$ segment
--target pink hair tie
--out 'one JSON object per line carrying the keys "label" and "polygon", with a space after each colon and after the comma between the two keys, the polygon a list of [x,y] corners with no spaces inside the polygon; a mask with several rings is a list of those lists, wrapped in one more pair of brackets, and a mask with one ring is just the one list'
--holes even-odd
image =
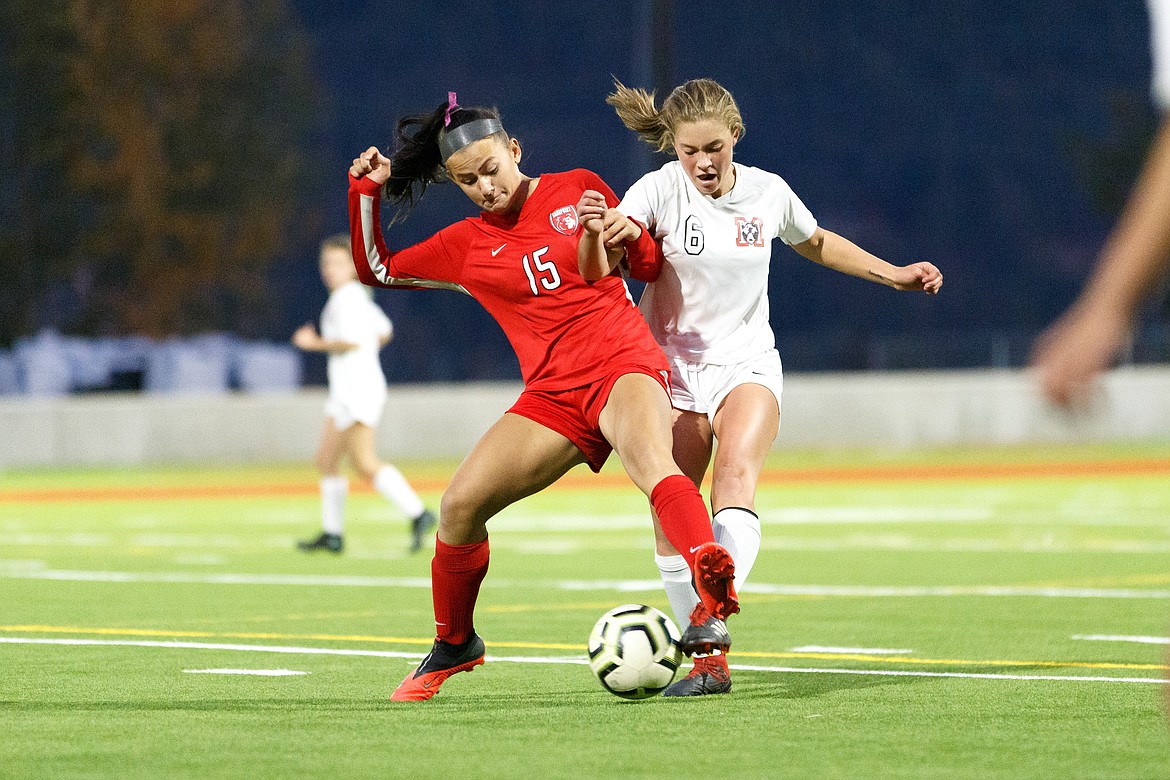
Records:
{"label": "pink hair tie", "polygon": [[456,101],[456,92],[452,91],[448,91],[448,106],[445,113],[444,127],[450,127],[452,112],[459,107]]}

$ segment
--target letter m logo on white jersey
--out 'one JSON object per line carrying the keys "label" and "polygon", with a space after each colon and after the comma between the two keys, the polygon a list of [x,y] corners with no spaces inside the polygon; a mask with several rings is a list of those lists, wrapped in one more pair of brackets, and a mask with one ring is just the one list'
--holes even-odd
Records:
{"label": "letter m logo on white jersey", "polygon": [[754,217],[749,219],[742,217],[736,217],[736,245],[740,247],[754,246],[761,247],[765,245],[763,234],[762,220]]}

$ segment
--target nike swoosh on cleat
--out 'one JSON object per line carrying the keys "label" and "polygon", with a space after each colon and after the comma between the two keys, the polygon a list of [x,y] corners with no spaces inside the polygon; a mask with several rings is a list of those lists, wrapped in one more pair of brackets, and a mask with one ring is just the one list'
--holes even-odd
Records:
{"label": "nike swoosh on cleat", "polygon": [[507,242],[491,252],[491,254],[493,257],[497,256],[499,252],[503,250],[507,245]]}
{"label": "nike swoosh on cleat", "polygon": [[702,547],[702,545],[698,545],[700,546],[691,547],[689,551],[692,554]]}

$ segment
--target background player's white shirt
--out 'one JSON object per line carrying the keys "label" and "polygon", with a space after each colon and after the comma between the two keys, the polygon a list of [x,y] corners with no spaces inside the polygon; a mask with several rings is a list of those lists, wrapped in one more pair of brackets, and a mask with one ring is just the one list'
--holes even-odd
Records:
{"label": "background player's white shirt", "polygon": [[1153,72],[1152,87],[1155,101],[1161,110],[1170,113],[1170,0],[1148,0],[1152,45]]}
{"label": "background player's white shirt", "polygon": [[378,356],[383,338],[392,335],[392,324],[380,307],[374,302],[364,286],[355,280],[342,285],[331,292],[321,315],[321,336],[328,341],[341,341],[357,345],[357,349],[328,355],[327,366],[329,393],[333,397],[386,393],[386,382]]}
{"label": "background player's white shirt", "polygon": [[789,245],[802,243],[812,237],[818,223],[781,177],[757,168],[735,164],[736,179],[731,191],[716,199],[700,194],[676,160],[636,181],[618,206],[619,211],[647,225],[656,239],[661,240],[667,261],[658,280],[647,286],[639,305],[654,335],[668,356],[698,363],[729,364],[742,362],[774,347],[775,341],[769,322],[767,287],[772,238],[778,237]]}

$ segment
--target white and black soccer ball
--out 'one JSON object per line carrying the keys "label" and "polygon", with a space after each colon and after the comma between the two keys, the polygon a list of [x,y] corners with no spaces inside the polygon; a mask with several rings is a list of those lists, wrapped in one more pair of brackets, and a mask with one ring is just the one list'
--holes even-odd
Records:
{"label": "white and black soccer ball", "polygon": [[610,609],[596,623],[589,637],[588,646],[590,667],[603,686],[612,693],[625,699],[642,699],[658,695],[672,682],[683,658],[680,646],[681,636],[679,629],[667,615],[653,607],[637,604],[627,604]]}

